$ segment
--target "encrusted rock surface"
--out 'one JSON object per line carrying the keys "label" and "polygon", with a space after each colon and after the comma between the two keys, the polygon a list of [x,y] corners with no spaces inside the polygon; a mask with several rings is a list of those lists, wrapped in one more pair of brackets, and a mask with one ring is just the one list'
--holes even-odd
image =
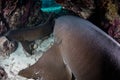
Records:
{"label": "encrusted rock surface", "polygon": [[16,50],[17,46],[18,45],[14,42],[10,41],[5,37],[0,37],[0,56],[6,56],[10,55],[10,53],[14,52]]}

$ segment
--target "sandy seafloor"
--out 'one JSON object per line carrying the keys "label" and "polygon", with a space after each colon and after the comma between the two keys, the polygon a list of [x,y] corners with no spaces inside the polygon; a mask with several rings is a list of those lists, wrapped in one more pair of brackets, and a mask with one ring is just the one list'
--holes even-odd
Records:
{"label": "sandy seafloor", "polygon": [[50,46],[53,44],[54,40],[52,35],[51,37],[48,37],[50,38],[43,40],[45,41],[38,40],[36,41],[36,45],[38,45],[38,46],[35,51],[35,54],[31,56],[32,55],[27,55],[29,54],[25,52],[21,44],[19,42],[19,45],[16,51],[10,54],[12,55],[5,57],[1,57],[0,60],[0,66],[2,66],[5,70],[7,72],[8,78],[7,80],[35,80],[33,79],[27,79],[22,77],[18,75],[17,75],[19,71],[35,63],[42,55],[46,50],[50,48]]}

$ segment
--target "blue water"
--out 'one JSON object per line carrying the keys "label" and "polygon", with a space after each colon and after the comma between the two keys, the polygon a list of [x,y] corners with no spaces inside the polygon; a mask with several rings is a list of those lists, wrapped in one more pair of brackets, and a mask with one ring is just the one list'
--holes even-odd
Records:
{"label": "blue water", "polygon": [[44,12],[57,12],[61,10],[62,8],[63,7],[58,4],[53,0],[42,0],[42,6],[41,10]]}
{"label": "blue water", "polygon": [[56,6],[58,7],[54,7],[42,8],[40,9],[44,12],[57,12],[61,10],[63,8],[60,6]]}

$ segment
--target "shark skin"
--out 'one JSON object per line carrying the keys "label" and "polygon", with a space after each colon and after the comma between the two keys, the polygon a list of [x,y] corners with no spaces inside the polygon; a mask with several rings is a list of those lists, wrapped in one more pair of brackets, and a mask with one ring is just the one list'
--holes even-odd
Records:
{"label": "shark skin", "polygon": [[[64,16],[57,18],[55,21],[54,32],[55,42],[51,48],[46,51],[40,59],[33,65],[28,68],[24,69],[23,70],[19,72],[19,75],[29,78],[40,78],[40,80],[70,80],[68,79],[75,80],[71,78],[71,75],[72,73],[76,80],[120,80],[120,44],[117,42],[111,37],[104,32],[93,24],[86,20],[82,19],[78,17],[72,16]],[[64,67],[61,66],[66,66],[66,68]],[[37,73],[38,72],[37,76],[35,73]],[[66,78],[70,77],[69,78],[69,79]],[[65,77],[63,76],[66,75]]]}

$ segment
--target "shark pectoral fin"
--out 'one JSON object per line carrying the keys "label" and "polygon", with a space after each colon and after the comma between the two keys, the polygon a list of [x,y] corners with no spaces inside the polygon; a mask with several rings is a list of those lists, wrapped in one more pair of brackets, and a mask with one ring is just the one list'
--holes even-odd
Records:
{"label": "shark pectoral fin", "polygon": [[21,43],[25,51],[31,55],[32,55],[32,49],[30,48],[30,44],[33,42],[27,41],[21,41]]}
{"label": "shark pectoral fin", "polygon": [[[38,79],[42,80],[40,79],[44,76],[40,73],[43,73],[40,71],[44,71],[44,65],[38,63],[41,61],[39,59],[36,63],[20,71],[19,71],[18,75],[29,79],[36,79],[34,80]],[[41,67],[41,66],[43,66],[42,70]]]}
{"label": "shark pectoral fin", "polygon": [[[19,72],[18,75],[22,76],[27,78],[31,78],[33,73],[33,72],[29,70],[29,68],[25,69],[24,69]],[[31,77],[30,77],[30,76],[31,76]]]}
{"label": "shark pectoral fin", "polygon": [[43,80],[43,79],[46,80],[71,80],[71,73],[66,65],[63,61],[62,57],[58,49],[58,46],[53,45],[50,49],[46,51],[40,59],[33,65],[28,68],[25,69],[19,72],[19,75],[29,78],[39,78]]}

